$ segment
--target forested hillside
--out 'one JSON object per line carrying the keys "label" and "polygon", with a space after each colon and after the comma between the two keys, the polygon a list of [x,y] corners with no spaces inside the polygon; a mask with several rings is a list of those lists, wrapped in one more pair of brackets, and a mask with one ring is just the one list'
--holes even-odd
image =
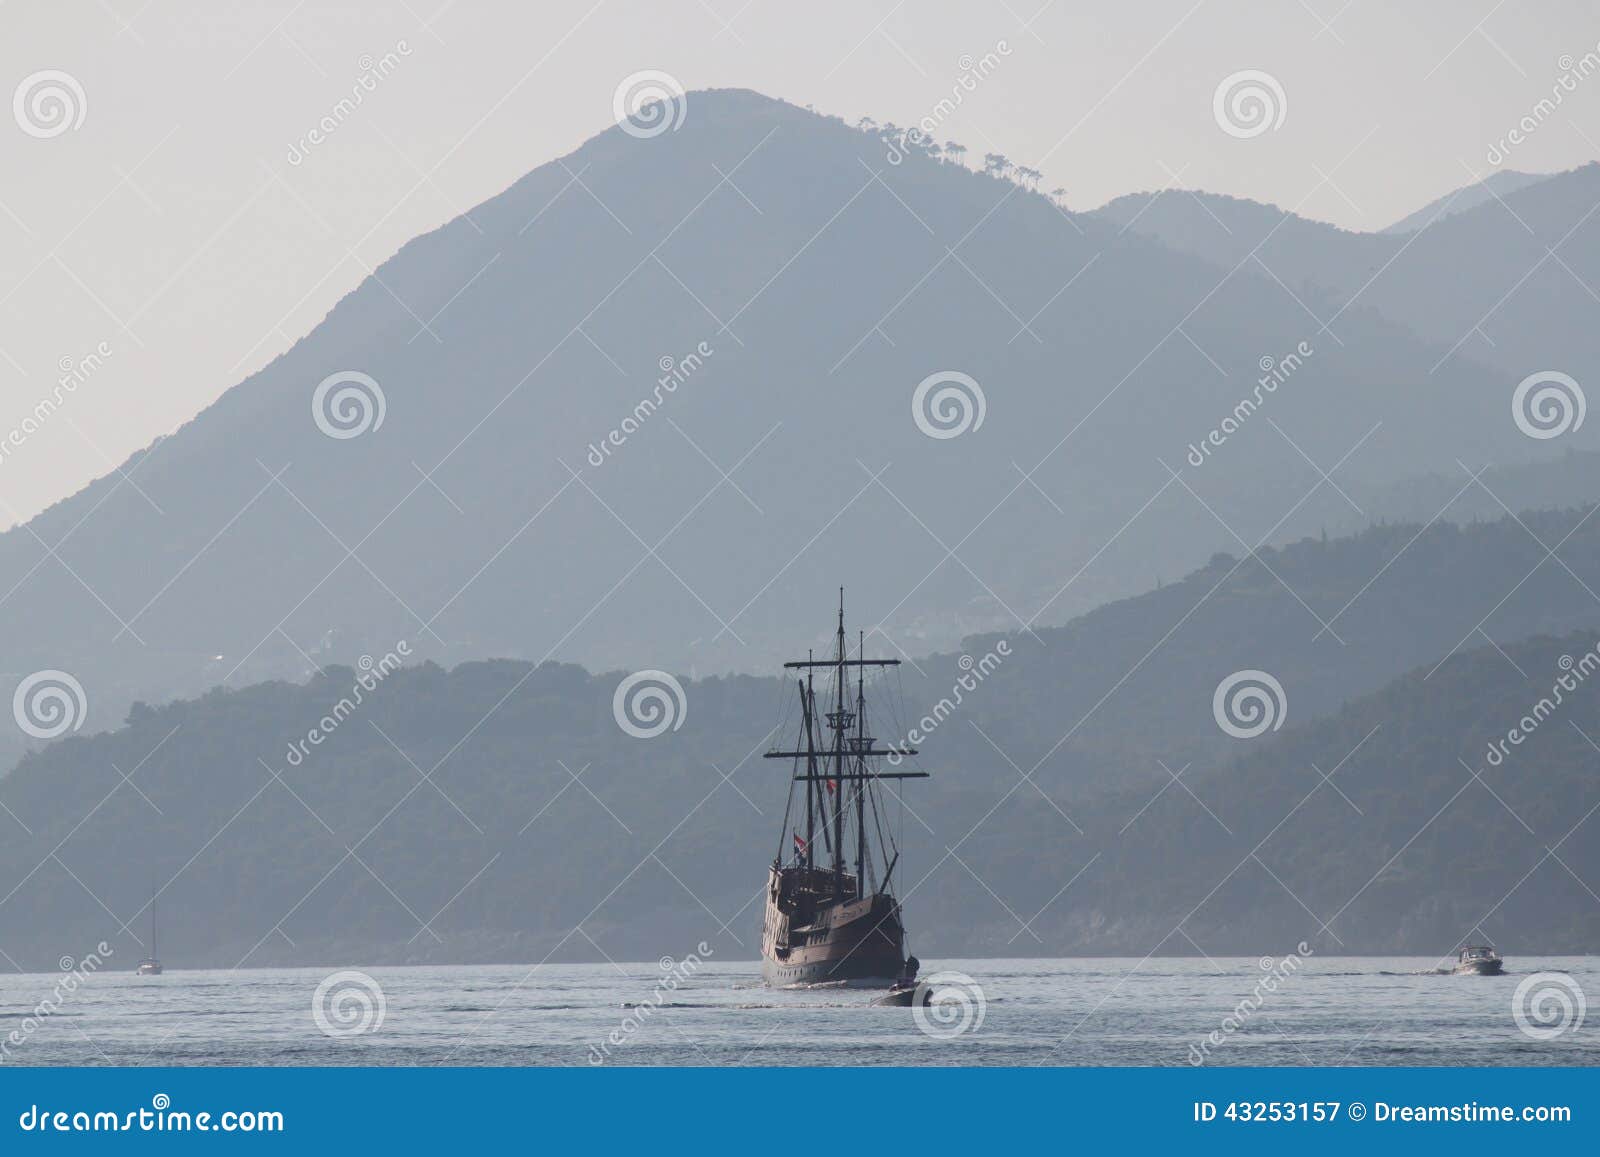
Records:
{"label": "forested hillside", "polygon": [[[1591,950],[1598,940],[1599,843],[1581,822],[1599,799],[1600,684],[1581,684],[1529,740],[1491,767],[1485,746],[1531,711],[1564,669],[1595,645],[1600,605],[1532,539],[1544,537],[1591,587],[1600,583],[1592,524],[1569,512],[1482,525],[1378,528],[1349,540],[1309,541],[1237,567],[1228,559],[1148,595],[1104,608],[1056,631],[968,640],[968,657],[998,656],[987,676],[944,712],[965,668],[952,653],[899,668],[900,712],[870,721],[885,738],[922,725],[922,764],[935,775],[906,789],[902,881],[917,951],[927,954],[1186,951],[1176,926],[1211,953],[1265,951],[1328,930],[1328,950],[1446,951],[1471,933],[1546,951]],[[372,672],[334,667],[305,684],[270,683],[134,712],[111,734],[71,736],[27,757],[1,784],[0,948],[27,967],[109,938],[131,957],[147,934],[152,890],[169,965],[389,959],[651,958],[703,938],[723,937],[724,954],[753,954],[763,867],[780,848],[785,767],[758,758],[791,706],[792,688],[774,676],[685,680],[680,727],[640,740],[618,727],[612,699],[623,674],[495,661]],[[1212,687],[1243,667],[1268,669],[1284,686],[1286,727],[1247,741],[1224,736],[1213,717]],[[1301,598],[1332,622],[1344,643],[1322,636]]]}

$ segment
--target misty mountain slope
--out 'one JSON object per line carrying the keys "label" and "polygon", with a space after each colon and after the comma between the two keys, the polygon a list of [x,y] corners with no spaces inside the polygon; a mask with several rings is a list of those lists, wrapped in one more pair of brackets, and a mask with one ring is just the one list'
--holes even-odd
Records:
{"label": "misty mountain slope", "polygon": [[[472,662],[447,673],[431,665],[391,674],[314,747],[303,736],[350,693],[358,673],[337,667],[307,686],[269,684],[137,712],[124,730],[66,740],[26,760],[0,787],[3,803],[30,831],[0,845],[0,949],[21,966],[42,968],[75,945],[111,941],[119,959],[136,960],[148,942],[150,894],[157,889],[162,954],[170,968],[300,963],[645,958],[706,939],[724,960],[754,957],[764,866],[784,842],[780,818],[788,766],[760,760],[779,682],[741,677],[692,683],[681,727],[644,741],[624,735],[610,715],[615,676],[594,678],[572,667]],[[1001,697],[979,694],[927,744],[938,778],[918,782],[886,815],[905,851],[900,885],[916,950],[926,956],[1075,952],[1143,954],[1182,930],[1212,955],[1258,953],[1309,939],[1322,951],[1447,953],[1463,938],[1495,938],[1510,952],[1593,951],[1600,919],[1570,876],[1593,881],[1600,864],[1583,824],[1597,802],[1593,750],[1568,722],[1596,735],[1600,710],[1587,688],[1498,767],[1485,766],[1484,751],[1560,674],[1559,654],[1580,658],[1596,641],[1594,631],[1463,653],[1430,676],[1420,669],[1330,718],[1233,745],[1237,761],[1208,769],[1173,763],[1188,790],[1149,781],[1085,798],[1060,795],[1050,771],[1028,784],[992,750],[981,765],[948,763],[946,734],[1005,731],[989,710]],[[1563,836],[1561,863],[1544,855]],[[1484,774],[1478,785],[1457,757]]]}
{"label": "misty mountain slope", "polygon": [[1600,351],[1600,334],[1594,322],[1600,315],[1600,253],[1600,164],[1593,163],[1555,176],[1443,220],[1415,235],[1415,244],[1376,282],[1363,302],[1455,350],[1444,369],[1470,358],[1505,367],[1513,383],[1530,373],[1550,369],[1568,372],[1583,382]]}
{"label": "misty mountain slope", "polygon": [[[150,888],[173,881],[160,906],[168,961],[219,964],[376,959],[525,960],[598,956],[576,925],[613,957],[659,955],[673,937],[735,934],[718,951],[753,955],[751,897],[780,837],[785,767],[759,758],[795,721],[792,683],[776,676],[685,680],[680,726],[648,741],[624,735],[612,712],[622,672],[594,675],[569,665],[493,661],[404,668],[354,694],[358,671],[333,666],[305,684],[269,683],[154,708],[138,705],[120,730],[66,738],[27,756],[0,784],[8,835],[0,845],[0,950],[35,963],[129,927],[140,937]],[[968,639],[965,654],[923,658],[873,689],[875,732],[915,743],[934,778],[911,785],[902,817],[908,884],[935,873],[910,899],[915,924],[941,952],[1146,951],[1243,852],[1169,778],[1177,772],[1237,837],[1257,840],[1313,785],[1303,767],[1336,768],[1375,721],[1384,727],[1338,777],[1371,821],[1348,827],[1335,792],[1314,800],[1268,862],[1300,895],[1326,897],[1397,850],[1393,836],[1457,766],[1440,742],[1468,756],[1557,676],[1548,642],[1518,644],[1527,635],[1578,635],[1564,646],[1577,658],[1600,634],[1600,604],[1512,519],[1466,527],[1383,526],[1349,539],[1301,542],[1239,566],[1224,557],[1183,580],[1039,634]],[[1252,952],[1286,931],[1282,898],[1249,873],[1192,931],[1211,953]],[[1401,898],[1408,914],[1425,886],[1440,889],[1435,917],[1449,923],[1503,877],[1467,861],[1470,829],[1454,827]],[[1213,690],[1236,670],[1264,669],[1280,682],[1282,731],[1247,740],[1224,736],[1214,716]],[[1524,519],[1590,587],[1600,586],[1600,525],[1573,512],[1526,515]],[[1352,949],[1431,951],[1399,907],[1335,929]],[[1569,788],[1593,788],[1592,767],[1564,749],[1525,817],[1577,816]],[[1018,911],[1052,910],[1026,945],[968,867]],[[1496,864],[1518,863],[1523,852],[1470,800]],[[1545,948],[1572,945],[1571,930],[1543,908],[1529,931]],[[1096,865],[1058,911],[1047,902],[1091,859]],[[1299,597],[1331,617],[1344,642],[1321,636]],[[957,691],[973,667],[990,673]]]}
{"label": "misty mountain slope", "polygon": [[1403,242],[1384,235],[1353,231],[1303,217],[1272,204],[1201,191],[1170,189],[1123,195],[1095,211],[1096,215],[1132,232],[1156,239],[1178,251],[1200,256],[1225,270],[1244,264],[1258,274],[1264,265],[1299,293],[1315,293],[1340,301],[1371,277]]}
{"label": "misty mountain slope", "polygon": [[[1280,681],[1293,722],[1325,717],[1420,664],[1429,669],[1451,652],[1600,624],[1600,523],[1586,511],[1530,513],[1467,526],[1399,524],[1373,527],[1351,538],[1301,541],[1245,561],[1225,553],[1179,582],[1098,608],[1057,629],[1009,638],[1014,656],[985,684],[973,711],[1006,755],[1066,796],[1118,788],[1131,780],[1162,782],[1162,765],[1216,766],[1239,747],[1219,731],[1213,716],[1212,690],[1237,670],[1264,670]],[[960,767],[993,767],[997,752],[981,735],[960,728],[940,730],[941,762]],[[911,702],[936,702],[949,686],[925,663],[930,673],[903,671]],[[974,657],[991,650],[994,638],[973,638],[965,646]]]}
{"label": "misty mountain slope", "polygon": [[[594,667],[762,670],[818,637],[817,596],[845,582],[892,645],[914,655],[952,646],[966,633],[1054,621],[1195,567],[1220,547],[1309,533],[1346,505],[1318,472],[1376,485],[1466,462],[1534,460],[1554,451],[1519,434],[1506,413],[1505,384],[1466,362],[1429,376],[1436,352],[1364,309],[1347,314],[1330,342],[1281,286],[1248,270],[1221,282],[1212,266],[1091,218],[1069,218],[1041,195],[920,155],[888,165],[880,137],[747,92],[691,93],[681,128],[647,140],[614,128],[398,253],[295,346],[145,454],[0,539],[10,670],[67,669],[85,685],[91,728],[113,723],[130,702],[306,672],[410,641],[416,653],[451,663],[478,656],[573,659]],[[971,374],[985,393],[984,421],[956,438],[926,437],[911,411],[918,383],[940,370]],[[345,370],[369,374],[383,390],[383,422],[352,438],[326,437],[312,414],[318,384]],[[1253,389],[1264,359],[1282,358],[1306,340],[1314,351],[1202,467],[1186,460]],[[708,350],[672,390],[658,387],[663,358],[680,364],[702,345]]]}
{"label": "misty mountain slope", "polygon": [[1464,211],[1547,179],[1551,174],[1530,173],[1513,170],[1499,170],[1480,181],[1453,191],[1418,209],[1380,231],[1386,234],[1403,234],[1413,232],[1443,217]]}
{"label": "misty mountain slope", "polygon": [[[1576,502],[1587,503],[1600,493],[1600,454],[1574,450],[1548,461],[1489,467],[1478,474],[1478,482],[1464,488],[1469,476],[1458,468],[1448,473],[1423,475],[1382,487],[1351,489],[1352,496],[1363,508],[1388,520],[1422,523],[1432,519],[1451,522],[1498,521],[1510,511],[1555,509]],[[1353,510],[1344,517],[1329,520],[1329,533],[1357,533],[1369,523]]]}
{"label": "misty mountain slope", "polygon": [[[1449,957],[1463,942],[1493,942],[1509,957],[1546,952],[1592,953],[1600,943],[1600,843],[1594,832],[1600,792],[1593,738],[1600,723],[1600,687],[1595,686],[1597,634],[1592,630],[1461,653],[1433,671],[1418,669],[1330,718],[1263,739],[1232,767],[1183,779],[1189,788],[1106,798],[1075,813],[1088,835],[1077,839],[1044,816],[987,826],[987,846],[969,848],[976,872],[1001,843],[1032,848],[1053,837],[1067,855],[1092,865],[1036,925],[1048,944],[1085,952],[1184,951],[1192,942],[1208,953],[1287,950],[1303,939],[1325,953],[1401,952]],[[939,894],[942,916],[983,901],[970,883]],[[1028,895],[1016,895],[1017,908],[1030,913]]]}
{"label": "misty mountain slope", "polygon": [[[1592,164],[1525,183],[1500,181],[1492,194],[1481,183],[1456,191],[1413,216],[1427,216],[1408,232],[1354,233],[1298,217],[1278,207],[1203,193],[1173,190],[1120,197],[1097,212],[1106,219],[1228,268],[1247,260],[1262,263],[1290,285],[1343,303],[1353,298],[1439,345],[1430,373],[1477,360],[1505,371],[1507,391],[1529,373],[1554,368],[1581,378],[1600,352],[1594,321],[1600,308],[1600,228],[1594,213],[1600,201],[1600,165]],[[1332,330],[1342,334],[1342,319]]]}

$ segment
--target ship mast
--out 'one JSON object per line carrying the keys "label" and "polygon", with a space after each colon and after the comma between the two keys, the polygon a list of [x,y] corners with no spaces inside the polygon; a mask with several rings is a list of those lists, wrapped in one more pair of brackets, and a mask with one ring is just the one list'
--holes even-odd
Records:
{"label": "ship mast", "polygon": [[[857,895],[863,897],[866,893],[866,843],[865,807],[867,784],[865,777],[854,780],[855,790],[857,834]],[[852,742],[853,749],[858,753],[870,749],[871,744],[865,733],[864,668],[858,667],[856,724],[857,730]],[[856,771],[864,776],[867,770],[866,757],[857,754]],[[858,656],[864,653],[864,632],[858,635]],[[841,587],[841,634],[842,630],[842,591]]]}
{"label": "ship mast", "polygon": [[833,787],[833,867],[835,895],[842,898],[844,894],[843,828],[845,772],[845,732],[852,721],[844,706],[844,695],[847,684],[845,664],[846,659],[843,620],[843,587],[841,587],[839,617],[837,636],[836,709],[828,715],[829,726],[834,732],[834,750],[837,775]]}
{"label": "ship mast", "polygon": [[[813,673],[808,668],[805,682],[801,684],[804,724],[806,735],[807,761],[806,804],[807,809],[806,830],[806,840],[804,850],[805,864],[808,869],[814,866],[813,843],[815,836],[815,799],[817,762],[815,749],[813,720],[814,708],[814,691],[811,686]],[[812,653],[808,651],[808,661]]]}
{"label": "ship mast", "polygon": [[[879,749],[866,731],[864,667],[898,667],[899,659],[870,659],[863,657],[865,633],[858,633],[858,655],[849,658],[844,627],[844,591],[841,587],[834,657],[817,660],[810,652],[806,660],[784,663],[787,669],[805,668],[805,678],[798,682],[802,705],[803,746],[793,750],[770,750],[764,758],[805,760],[804,773],[795,773],[794,780],[806,780],[806,836],[802,860],[807,871],[815,866],[813,842],[819,816],[831,859],[831,892],[836,899],[847,899],[845,838],[846,790],[853,791],[855,834],[855,899],[866,896],[868,866],[866,796],[871,780],[927,778],[926,771],[872,771],[869,761],[872,757],[917,755],[915,748],[896,746]],[[816,668],[832,668],[834,680],[832,707],[820,719],[813,676]],[[853,710],[847,708],[849,668],[858,668]],[[830,747],[820,745],[818,729],[823,718],[833,733]],[[882,886],[886,886],[892,865],[887,865]]]}

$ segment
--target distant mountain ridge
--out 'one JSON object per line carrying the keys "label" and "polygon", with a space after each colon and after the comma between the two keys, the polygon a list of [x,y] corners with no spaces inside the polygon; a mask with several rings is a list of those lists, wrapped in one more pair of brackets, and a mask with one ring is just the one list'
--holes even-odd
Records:
{"label": "distant mountain ridge", "polygon": [[1580,374],[1600,356],[1600,338],[1591,322],[1600,278],[1600,226],[1593,209],[1600,200],[1600,164],[1591,163],[1568,172],[1539,176],[1506,172],[1454,192],[1381,233],[1356,233],[1302,218],[1279,207],[1194,191],[1171,190],[1120,197],[1096,212],[1100,217],[1230,269],[1242,263],[1265,268],[1314,302],[1319,294],[1330,303],[1325,318],[1352,299],[1407,327],[1438,348],[1429,375],[1475,360],[1502,369],[1513,384],[1531,372],[1554,369]]}
{"label": "distant mountain ridge", "polygon": [[1501,170],[1490,174],[1482,180],[1456,190],[1427,204],[1379,232],[1387,234],[1404,234],[1414,232],[1453,213],[1459,213],[1547,179],[1553,174],[1530,173],[1513,170]]}
{"label": "distant mountain ridge", "polygon": [[[1015,808],[1013,824],[994,824],[968,860],[981,874],[1002,841],[1029,848],[1055,835],[1072,863],[1086,865],[1080,880],[1035,925],[1051,946],[1085,954],[1285,951],[1304,940],[1323,954],[1395,953],[1430,956],[1446,967],[1463,943],[1495,943],[1510,960],[1549,953],[1591,954],[1600,948],[1600,908],[1592,900],[1600,872],[1600,840],[1593,838],[1600,805],[1592,739],[1600,726],[1600,690],[1585,679],[1600,660],[1600,635],[1593,629],[1472,650],[1418,669],[1328,718],[1293,728],[1246,750],[1231,768],[1181,779],[1189,790],[1134,791],[1077,810],[1084,838],[1065,836],[1050,816]],[[964,880],[939,894],[945,914],[979,902],[980,889]],[[1021,909],[1049,898],[1042,881],[1012,902]]]}
{"label": "distant mountain ridge", "polygon": [[[1261,270],[1221,280],[1211,265],[1095,218],[1066,214],[1043,195],[919,152],[891,165],[883,138],[746,91],[690,93],[682,126],[645,140],[615,127],[401,251],[290,350],[115,473],[0,538],[10,670],[68,670],[85,686],[89,728],[111,725],[131,703],[310,672],[409,642],[417,654],[449,664],[491,656],[697,671],[760,670],[815,636],[814,596],[847,582],[893,646],[912,656],[952,648],[967,634],[1055,622],[1194,568],[1221,546],[1314,533],[1349,505],[1321,476],[1375,487],[1469,463],[1543,461],[1558,451],[1521,435],[1509,419],[1506,381],[1466,361],[1430,376],[1436,352],[1363,307],[1342,316],[1336,342]],[[1304,343],[1316,350],[1203,467],[1186,463],[1189,448],[1231,421],[1264,371]],[[959,437],[929,437],[912,400],[949,380],[976,382],[985,406]],[[366,431],[345,437],[314,401],[351,400],[377,382]]]}
{"label": "distant mountain ridge", "polygon": [[[1577,659],[1600,638],[1600,521],[1583,511],[1531,513],[1486,524],[1375,527],[1354,538],[1304,541],[1245,562],[1224,556],[1177,582],[1039,634],[967,639],[965,654],[924,658],[897,671],[900,706],[871,720],[886,740],[923,728],[921,766],[934,774],[908,791],[903,834],[909,909],[919,953],[1144,953],[1317,782],[1312,766],[1330,772],[1366,815],[1360,817],[1326,786],[1262,858],[1325,919],[1460,785],[1458,756],[1483,771],[1485,746],[1548,692],[1563,652]],[[762,866],[770,860],[788,768],[759,758],[775,741],[793,686],[778,676],[686,679],[673,727],[650,741],[625,735],[613,713],[623,671],[594,675],[569,665],[484,660],[454,667],[329,668],[305,684],[268,683],[157,707],[137,705],[122,729],[58,740],[0,779],[1,820],[18,825],[0,847],[0,949],[26,966],[45,967],[72,944],[120,936],[118,952],[134,957],[151,879],[158,879],[164,953],[171,965],[567,959],[650,958],[687,933],[716,941],[720,958],[751,958]],[[1474,788],[1468,806],[1399,863],[1402,879],[1375,888],[1332,927],[1346,951],[1446,951],[1543,851],[1505,825],[1492,797]],[[1520,757],[1485,775],[1547,840],[1594,803],[1593,753],[1566,721],[1600,738],[1600,684]],[[1319,932],[1263,871],[1251,868],[1186,931],[1211,954],[1251,953]],[[1213,691],[1238,671],[1267,671],[1284,694],[1272,709],[1284,729],[1241,741],[1219,728]],[[1496,917],[1540,951],[1591,950],[1596,926],[1552,898]],[[956,682],[1004,640],[1010,653],[954,704]],[[1573,869],[1586,872],[1597,842],[1573,840]],[[996,898],[1040,922],[1024,935]],[[1175,774],[1222,818],[1218,825],[1171,778]]]}

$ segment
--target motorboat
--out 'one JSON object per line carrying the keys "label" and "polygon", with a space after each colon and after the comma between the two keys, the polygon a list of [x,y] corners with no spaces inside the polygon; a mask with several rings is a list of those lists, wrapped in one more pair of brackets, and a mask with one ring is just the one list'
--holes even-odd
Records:
{"label": "motorboat", "polygon": [[1453,971],[1455,975],[1501,975],[1504,970],[1504,961],[1492,946],[1467,946],[1460,950],[1457,963]]}

